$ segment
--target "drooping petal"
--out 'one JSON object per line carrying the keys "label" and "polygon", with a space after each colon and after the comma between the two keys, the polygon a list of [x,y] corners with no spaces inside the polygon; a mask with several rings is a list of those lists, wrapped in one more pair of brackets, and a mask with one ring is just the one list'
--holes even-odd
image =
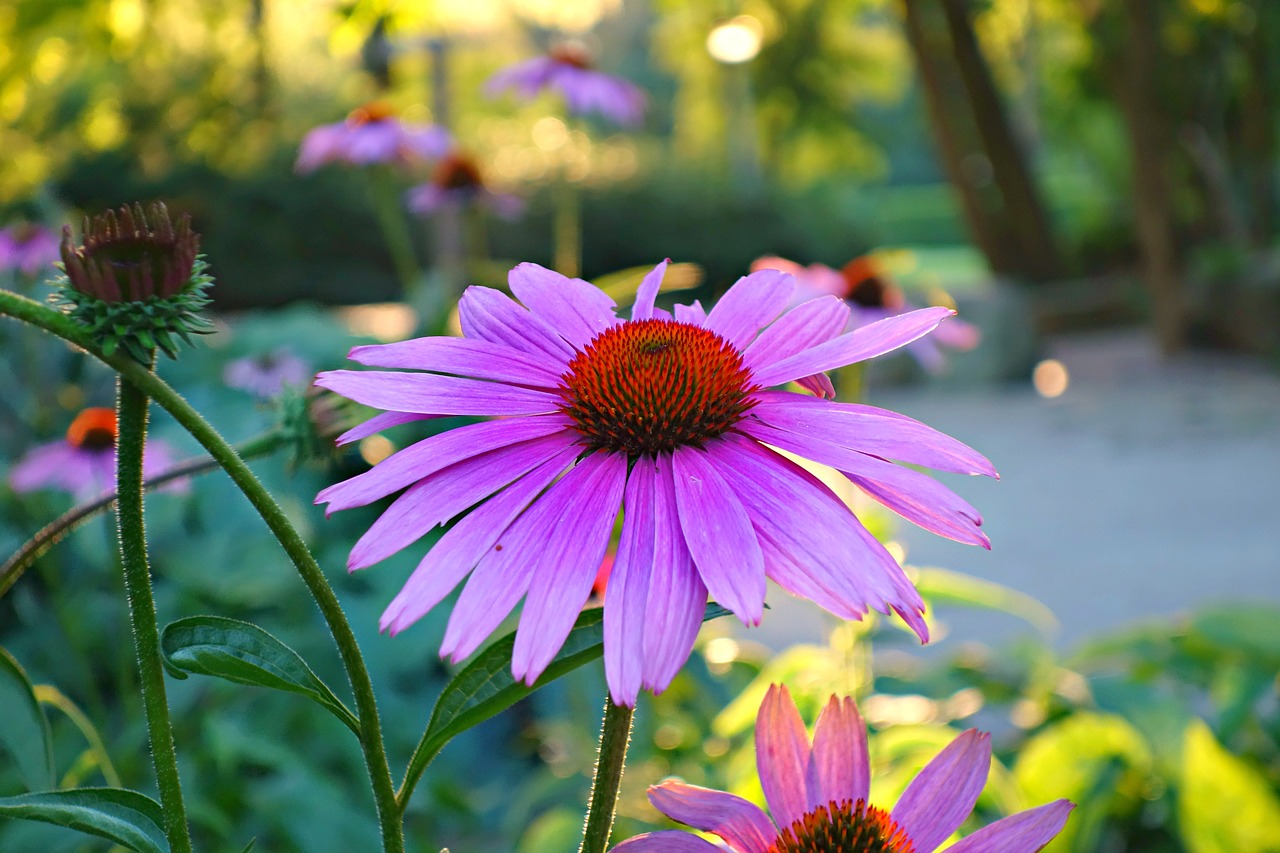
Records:
{"label": "drooping petal", "polygon": [[646,609],[655,550],[654,489],[656,463],[642,456],[635,463],[628,479],[624,500],[623,522],[618,547],[605,591],[604,620],[604,650],[606,679],[614,702],[622,705],[633,706],[642,684]]}
{"label": "drooping petal", "polygon": [[930,332],[944,319],[954,313],[951,309],[939,307],[923,309],[891,317],[859,328],[775,362],[755,372],[754,379],[760,385],[770,387],[868,359],[896,349]]}
{"label": "drooping petal", "polygon": [[989,539],[980,531],[981,516],[976,509],[937,481],[923,474],[841,446],[816,435],[779,430],[760,421],[742,421],[742,430],[761,441],[835,468],[855,481],[864,480],[869,494],[913,522],[934,533],[966,543],[989,547]]}
{"label": "drooping petal", "polygon": [[700,628],[708,597],[707,589],[699,575],[686,545],[681,531],[670,456],[663,454],[657,458],[658,473],[655,488],[655,556],[648,592],[643,661],[643,686],[657,693],[666,689],[688,659]]}
{"label": "drooping petal", "polygon": [[707,453],[688,446],[676,448],[673,458],[673,477],[675,496],[685,542],[703,581],[716,601],[736,614],[745,624],[756,625],[761,621],[766,588],[763,555],[747,514],[740,501],[711,463]]}
{"label": "drooping petal", "polygon": [[833,695],[818,717],[814,731],[811,759],[808,769],[808,810],[833,802],[868,800],[870,775],[866,728],[852,697],[839,698]]}
{"label": "drooping petal", "polygon": [[[399,593],[385,610],[380,621],[380,629],[396,633],[402,631],[438,604],[477,564],[499,539],[510,525],[546,487],[558,477],[578,454],[578,448],[570,447],[532,471],[471,512],[445,533],[428,552]],[[518,600],[517,596],[499,618],[504,617]],[[448,654],[448,648],[442,648],[441,655]]]}
{"label": "drooping petal", "polygon": [[998,476],[988,459],[963,443],[916,420],[872,407],[821,401],[787,391],[762,391],[752,395],[756,403],[750,412],[750,417],[759,419],[777,428],[797,433],[816,435],[853,451],[956,473]]}
{"label": "drooping petal", "polygon": [[667,268],[671,262],[669,258],[656,265],[654,269],[645,275],[637,291],[631,314],[631,321],[650,319],[654,316],[654,304]]}
{"label": "drooping petal", "polygon": [[465,338],[477,338],[501,344],[540,358],[545,356],[556,370],[563,371],[574,356],[573,348],[543,319],[535,315],[502,292],[487,287],[471,286],[466,289],[458,305],[460,323]]}
{"label": "drooping petal", "polygon": [[[530,541],[524,559],[533,563],[532,576],[512,652],[512,676],[531,685],[558,653],[591,591],[599,566],[606,552],[624,494],[628,464],[624,455],[598,452],[586,457],[530,511],[530,524],[538,525],[539,535]],[[512,559],[517,558],[516,547],[511,547]]]}
{"label": "drooping petal", "polygon": [[786,827],[803,817],[809,809],[806,778],[811,753],[807,732],[797,709],[786,688],[776,684],[770,686],[758,712],[755,730],[755,744],[759,779],[773,818],[779,826]]}
{"label": "drooping petal", "polygon": [[958,736],[921,770],[904,792],[890,815],[912,840],[917,851],[930,853],[952,834],[970,814],[986,782],[990,769],[990,736],[971,728]]}
{"label": "drooping petal", "polygon": [[327,513],[364,505],[400,490],[452,464],[490,450],[571,429],[572,422],[562,414],[490,421],[463,426],[422,440],[380,462],[368,471],[322,490],[314,502],[328,504]]}
{"label": "drooping petal", "polygon": [[533,415],[556,412],[562,399],[556,394],[493,382],[449,376],[392,372],[335,370],[318,374],[315,384],[368,406],[381,409],[439,415]]}
{"label": "drooping petal", "polygon": [[805,302],[788,311],[761,332],[759,336],[747,346],[743,354],[744,364],[754,371],[758,371],[805,350],[838,337],[844,331],[851,311],[845,303],[832,295]]}
{"label": "drooping petal", "polygon": [[699,301],[695,300],[693,303],[688,305],[678,304],[674,306],[674,319],[678,322],[699,326],[704,326],[706,321],[707,315],[705,310]]}
{"label": "drooping petal", "polygon": [[947,853],[986,853],[993,850],[1022,851],[1038,851],[1061,831],[1074,807],[1070,801],[1062,799],[1006,817],[970,835],[947,849]]}
{"label": "drooping petal", "polygon": [[335,440],[335,444],[339,446],[351,443],[381,432],[392,427],[415,421],[432,419],[440,416],[390,411],[380,413],[371,417],[359,425],[341,434]]}
{"label": "drooping petal", "polygon": [[458,462],[419,481],[394,501],[353,547],[348,560],[348,569],[354,570],[372,565],[412,544],[432,529],[490,496],[523,475],[573,446],[575,439],[564,432],[493,450]]}
{"label": "drooping petal", "polygon": [[764,853],[777,837],[777,831],[773,823],[759,807],[736,795],[670,780],[649,788],[648,797],[653,806],[672,819],[691,827],[717,835],[735,850],[744,853]]}
{"label": "drooping petal", "polygon": [[823,372],[796,380],[797,384],[817,397],[828,400],[834,400],[836,396],[835,388],[829,376]]}
{"label": "drooping petal", "polygon": [[[722,853],[721,848],[692,834],[675,830],[665,830],[635,836],[611,848],[612,853]],[[734,853],[739,853],[739,848],[731,848]]]}
{"label": "drooping petal", "polygon": [[705,327],[715,332],[739,350],[745,349],[762,329],[777,319],[790,303],[795,284],[794,277],[776,270],[761,270],[740,278],[718,301],[707,316]]}
{"label": "drooping petal", "polygon": [[[861,524],[844,503],[811,474],[783,456],[743,436],[728,435],[715,445],[715,453],[725,461],[721,469],[748,509],[765,554],[768,575],[786,590],[811,600],[842,618],[860,620],[870,607],[886,613],[899,606],[909,614],[923,610],[923,602],[895,560]],[[919,619],[907,619],[914,627],[924,640],[928,635]]]}
{"label": "drooping petal", "polygon": [[352,349],[348,357],[356,362],[370,366],[413,369],[543,388],[559,388],[561,372],[548,360],[506,346],[481,339],[442,337],[426,337],[388,344],[359,346]]}
{"label": "drooping petal", "polygon": [[616,306],[613,300],[600,289],[580,279],[572,279],[532,263],[521,263],[510,271],[508,281],[513,294],[536,316],[547,322],[563,338],[576,348],[581,349],[601,332],[619,322],[614,312]]}

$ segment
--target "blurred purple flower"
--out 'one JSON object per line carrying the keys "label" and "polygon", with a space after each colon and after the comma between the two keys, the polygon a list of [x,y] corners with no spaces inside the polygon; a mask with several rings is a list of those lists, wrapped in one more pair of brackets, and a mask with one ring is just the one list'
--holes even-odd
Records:
{"label": "blurred purple flower", "polygon": [[546,55],[516,63],[497,72],[485,84],[485,92],[492,97],[511,89],[523,100],[531,100],[544,90],[552,90],[562,94],[570,115],[597,113],[623,126],[636,126],[642,121],[647,99],[641,89],[624,79],[595,70],[586,52],[573,45],[560,45]]}
{"label": "blurred purple flower", "polygon": [[511,296],[485,287],[470,287],[458,304],[463,337],[430,337],[351,350],[358,363],[391,370],[321,372],[316,384],[386,413],[359,428],[362,434],[417,416],[486,416],[490,419],[441,432],[386,458],[369,471],[323,490],[316,499],[331,512],[370,504],[404,490],[351,550],[348,569],[368,567],[414,544],[435,527],[463,515],[434,545],[382,616],[382,627],[398,634],[440,603],[470,574],[445,631],[441,652],[456,661],[470,656],[523,598],[512,663],[513,675],[531,685],[555,657],[592,589],[621,511],[621,539],[605,591],[605,674],[615,701],[633,705],[640,689],[665,690],[689,656],[710,595],[749,625],[763,619],[766,578],[846,619],[862,619],[870,609],[898,613],[923,641],[928,638],[923,602],[900,566],[835,494],[774,447],[832,466],[881,503],[931,532],[988,548],[978,511],[938,482],[890,459],[952,472],[996,476],[990,462],[969,447],[914,420],[889,412],[771,388],[889,352],[931,331],[951,310],[926,308],[843,334],[850,310],[836,298],[814,300],[787,311],[795,285],[791,276],[767,270],[739,280],[708,313],[697,303],[664,309],[654,305],[668,262],[644,276],[628,319],[619,317],[612,299],[594,286],[526,262],[510,271]]}
{"label": "blurred purple flower", "polygon": [[295,166],[296,171],[306,174],[327,163],[340,163],[356,166],[379,164],[409,165],[416,162],[432,160],[445,154],[452,144],[450,134],[439,126],[403,123],[386,104],[372,103],[352,111],[345,121],[315,128],[304,137]]}
{"label": "blurred purple flower", "polygon": [[287,385],[302,387],[310,383],[312,376],[309,365],[286,347],[279,347],[271,352],[239,359],[226,364],[222,376],[228,386],[249,392],[264,400],[273,398]]}
{"label": "blurred purple flower", "polygon": [[[78,500],[94,498],[115,489],[116,445],[117,432],[115,411],[109,408],[93,407],[82,410],[73,421],[64,440],[34,447],[9,471],[9,484],[15,493],[27,493],[46,487],[71,493]],[[148,441],[144,450],[143,477],[151,477],[162,473],[174,464],[174,455],[167,444],[153,439]],[[166,489],[184,492],[189,489],[189,482],[184,478],[165,484]]]}
{"label": "blurred purple flower", "polygon": [[21,223],[0,229],[0,272],[19,271],[29,277],[36,277],[42,270],[50,271],[53,264],[59,260],[59,238],[56,232],[37,224]]}
{"label": "blurred purple flower", "polygon": [[[971,729],[959,735],[919,772],[889,813],[869,805],[870,772],[866,728],[852,698],[832,696],[816,722],[812,743],[797,709],[785,687],[772,684],[760,708],[755,733],[758,775],[771,816],[749,801],[729,793],[669,780],[649,789],[649,801],[668,818],[723,839],[724,848],[677,829],[636,836],[613,848],[614,853],[785,853],[804,851],[841,851],[845,853],[934,853],[968,817],[987,781],[991,763],[990,735]],[[1062,799],[1000,819],[947,848],[948,853],[1034,853],[1060,833],[1074,805]]]}
{"label": "blurred purple flower", "polygon": [[462,207],[473,205],[485,208],[503,219],[516,219],[523,213],[525,205],[523,200],[514,195],[493,192],[486,187],[481,171],[475,160],[460,152],[454,151],[441,158],[434,168],[430,181],[410,189],[406,195],[408,208],[417,215],[431,215],[447,206]]}
{"label": "blurred purple flower", "polygon": [[[906,301],[901,291],[879,268],[872,257],[864,255],[849,262],[840,270],[816,262],[807,267],[777,256],[761,257],[751,264],[751,270],[773,269],[789,273],[797,279],[796,303],[828,295],[843,299],[851,309],[849,330],[913,310],[920,307]],[[928,373],[937,374],[945,371],[947,362],[941,347],[962,351],[972,350],[981,342],[981,332],[976,326],[954,317],[940,325],[933,333],[909,344],[906,348]]]}

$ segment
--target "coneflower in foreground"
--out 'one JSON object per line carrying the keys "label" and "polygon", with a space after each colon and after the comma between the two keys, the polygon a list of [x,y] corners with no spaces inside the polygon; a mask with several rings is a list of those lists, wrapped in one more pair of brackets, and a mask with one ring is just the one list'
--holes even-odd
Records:
{"label": "coneflower in foreground", "polygon": [[[719,836],[727,846],[722,848],[685,832],[672,830],[639,835],[613,848],[616,853],[797,853],[931,853],[944,843],[969,815],[985,785],[991,762],[990,736],[971,729],[959,735],[919,772],[890,812],[869,805],[870,770],[865,725],[852,699],[832,697],[818,718],[811,745],[800,716],[785,687],[773,685],[761,705],[755,730],[758,774],[772,817],[750,802],[732,794],[671,781],[649,788],[649,798],[654,807],[675,821]],[[948,853],[1034,853],[1059,834],[1074,806],[1065,799],[1003,818],[947,848]]]}
{"label": "coneflower in foreground", "polygon": [[610,692],[617,703],[632,705],[641,687],[661,691],[689,657],[709,595],[749,625],[761,622],[767,578],[845,619],[861,619],[869,609],[897,613],[926,641],[923,601],[897,563],[836,495],[774,447],[835,467],[878,501],[926,529],[966,543],[988,546],[978,511],[936,481],[890,460],[968,474],[996,475],[987,459],[955,440],[898,413],[773,388],[795,381],[821,390],[823,372],[890,351],[930,332],[953,311],[931,307],[844,332],[850,309],[832,296],[787,309],[796,283],[788,274],[765,270],[740,279],[708,313],[697,302],[667,311],[654,305],[667,261],[645,276],[628,320],[617,317],[613,300],[594,286],[527,263],[513,268],[508,281],[517,301],[496,290],[471,286],[458,304],[463,338],[434,337],[353,349],[349,357],[365,365],[421,371],[333,371],[320,374],[316,384],[369,406],[389,410],[346,436],[353,439],[407,420],[439,416],[491,416],[420,441],[348,481],[326,488],[316,499],[332,511],[365,505],[406,489],[354,546],[348,568],[365,568],[410,545],[436,526],[466,513],[431,549],[382,617],[382,627],[397,633],[428,612],[469,575],[449,621],[440,653],[456,661],[468,657],[524,598],[513,654],[513,675],[532,684],[560,649],[591,589],[621,511],[621,536],[605,596],[605,662]]}

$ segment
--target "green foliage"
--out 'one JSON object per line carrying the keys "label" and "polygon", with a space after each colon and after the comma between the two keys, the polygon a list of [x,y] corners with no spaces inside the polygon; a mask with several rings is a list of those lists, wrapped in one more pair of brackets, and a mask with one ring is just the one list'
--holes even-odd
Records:
{"label": "green foliage", "polygon": [[54,769],[50,730],[47,718],[35,695],[33,685],[23,669],[7,650],[0,646],[0,719],[4,719],[4,725],[0,727],[0,745],[13,761],[28,790],[47,790],[54,786]]}
{"label": "green foliage", "polygon": [[169,847],[162,829],[163,821],[160,805],[150,798],[130,790],[107,788],[79,788],[71,790],[34,793],[0,799],[0,816],[48,823],[108,839],[140,853],[167,853]]}

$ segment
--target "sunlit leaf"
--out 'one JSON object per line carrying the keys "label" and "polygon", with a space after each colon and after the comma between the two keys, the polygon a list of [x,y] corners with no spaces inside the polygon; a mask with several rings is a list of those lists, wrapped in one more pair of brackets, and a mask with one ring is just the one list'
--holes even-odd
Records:
{"label": "sunlit leaf", "polygon": [[951,570],[930,567],[916,569],[915,585],[924,599],[933,604],[945,603],[999,611],[1020,617],[1044,633],[1053,633],[1059,628],[1058,622],[1050,609],[1034,598],[1005,586]]}
{"label": "sunlit leaf", "polygon": [[1280,849],[1280,802],[1260,771],[1222,747],[1203,721],[1196,719],[1189,725],[1184,735],[1182,772],[1178,795],[1179,823],[1184,843],[1191,853],[1268,853]]}
{"label": "sunlit leaf", "polygon": [[[592,283],[618,302],[624,305],[632,301],[643,278],[653,269],[653,265],[644,265],[630,268],[606,274],[595,279]],[[673,263],[668,266],[664,276],[661,289],[664,294],[694,288],[701,283],[703,276],[703,269],[695,263]]]}
{"label": "sunlit leaf", "polygon": [[195,616],[173,622],[164,629],[161,642],[166,666],[174,677],[184,678],[190,673],[213,676],[237,683],[271,688],[309,697],[330,711],[358,736],[359,724],[357,719],[319,678],[296,652],[264,630],[250,623],[217,616]]}
{"label": "sunlit leaf", "polygon": [[1280,632],[1276,629],[1280,622],[1280,609],[1274,606],[1254,605],[1218,608],[1201,612],[1193,618],[1191,625],[1194,632],[1218,646],[1237,651],[1266,661],[1274,667],[1280,666]]}
{"label": "sunlit leaf", "polygon": [[19,773],[29,790],[46,790],[54,787],[54,768],[50,732],[47,719],[37,700],[33,686],[23,669],[5,649],[0,648],[0,721],[0,747],[11,755]]}
{"label": "sunlit leaf", "polygon": [[107,839],[141,853],[166,853],[170,849],[163,831],[163,818],[160,805],[152,799],[134,791],[114,788],[81,788],[69,790],[33,793],[0,799],[0,817],[37,821],[70,828]]}

